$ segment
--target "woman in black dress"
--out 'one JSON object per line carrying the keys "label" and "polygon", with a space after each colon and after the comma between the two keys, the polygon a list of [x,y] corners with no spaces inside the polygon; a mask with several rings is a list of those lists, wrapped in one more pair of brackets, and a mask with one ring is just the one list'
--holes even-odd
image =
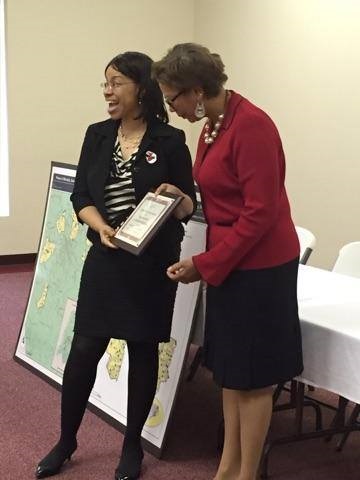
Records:
{"label": "woman in black dress", "polygon": [[[76,437],[96,376],[97,365],[112,338],[126,339],[129,357],[127,426],[120,460],[115,472],[115,480],[139,478],[143,454],[141,443],[141,432],[149,412],[156,391],[158,368],[158,342],[169,341],[176,286],[166,275],[166,268],[178,260],[184,231],[182,224],[193,213],[196,201],[191,169],[191,160],[183,132],[168,125],[168,117],[161,92],[156,82],[151,79],[152,60],[140,52],[125,52],[111,60],[105,70],[105,81],[102,85],[110,119],[90,126],[87,130],[81,153],[73,192],[71,199],[79,221],[88,225],[88,238],[92,243],[82,273],[72,346],[63,376],[61,415],[61,435],[58,443],[38,465],[36,473],[37,478],[44,478],[59,472],[64,462],[71,457],[77,447]],[[149,190],[172,192],[183,196],[183,200],[144,252],[138,257],[114,246],[111,240],[117,228],[129,215]]]}

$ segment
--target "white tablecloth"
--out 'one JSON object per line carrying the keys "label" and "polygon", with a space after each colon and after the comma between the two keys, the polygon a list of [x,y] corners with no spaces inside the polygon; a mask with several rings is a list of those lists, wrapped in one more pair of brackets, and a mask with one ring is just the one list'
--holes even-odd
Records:
{"label": "white tablecloth", "polygon": [[357,403],[360,403],[360,279],[343,275],[312,267],[300,265],[298,289],[299,311],[303,341],[304,370],[299,379],[305,383],[320,387],[338,394]]}

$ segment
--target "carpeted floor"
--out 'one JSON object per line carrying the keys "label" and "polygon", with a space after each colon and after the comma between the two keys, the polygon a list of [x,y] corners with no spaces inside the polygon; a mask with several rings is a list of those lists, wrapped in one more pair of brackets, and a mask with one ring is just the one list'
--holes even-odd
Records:
{"label": "carpeted floor", "polygon": [[[34,468],[37,462],[57,440],[59,429],[59,392],[43,380],[13,360],[13,356],[32,278],[31,268],[20,268],[0,267],[0,480],[25,480],[34,478]],[[181,385],[172,420],[168,432],[168,437],[163,457],[160,461],[149,454],[145,455],[142,479],[147,480],[212,480],[219,458],[217,447],[217,431],[221,416],[220,393],[213,383],[207,371],[201,367],[192,382],[184,381]],[[360,433],[352,433],[342,453],[335,452],[335,438],[330,444],[319,439],[278,447],[273,452],[270,458],[270,478],[281,480],[360,480]],[[79,434],[79,447],[72,460],[57,478],[83,480],[112,480],[122,441],[122,434],[92,413],[87,412]],[[270,435],[274,437],[291,433],[294,419],[292,412],[274,413]],[[325,400],[336,404],[336,397],[318,389],[315,394]],[[304,430],[313,428],[313,417],[310,411],[305,414]],[[324,409],[324,422],[328,423],[333,415]],[[192,348],[189,361],[194,352]]]}

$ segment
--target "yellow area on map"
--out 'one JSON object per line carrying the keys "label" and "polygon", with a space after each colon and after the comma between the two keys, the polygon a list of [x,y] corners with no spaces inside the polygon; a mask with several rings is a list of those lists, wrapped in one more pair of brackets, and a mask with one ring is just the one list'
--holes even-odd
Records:
{"label": "yellow area on map", "polygon": [[[109,356],[106,367],[110,380],[118,380],[123,360],[126,345],[126,341],[117,339],[111,339],[107,347],[106,352]],[[158,391],[161,383],[165,383],[169,378],[169,369],[177,343],[175,339],[171,338],[169,342],[159,344],[159,364],[157,388],[156,391]],[[146,425],[150,427],[155,427],[163,422],[164,416],[163,408],[159,400],[155,397]]]}
{"label": "yellow area on map", "polygon": [[75,212],[73,210],[72,215],[72,225],[71,229],[70,238],[72,240],[76,239],[77,236],[79,231],[79,223],[76,216]]}
{"label": "yellow area on map", "polygon": [[53,253],[55,249],[56,246],[55,243],[50,242],[47,238],[40,257],[40,263],[43,263],[47,261]]}
{"label": "yellow area on map", "polygon": [[45,304],[48,291],[48,284],[45,284],[44,288],[38,301],[37,302],[37,308],[39,309],[43,307],[44,307]]}
{"label": "yellow area on map", "polygon": [[157,391],[159,390],[160,384],[166,382],[169,378],[169,369],[175,349],[177,343],[175,339],[171,338],[169,342],[159,344],[159,367],[158,376]]}
{"label": "yellow area on map", "polygon": [[64,211],[59,217],[57,221],[56,220],[56,225],[58,233],[63,233],[65,230],[65,218]]}
{"label": "yellow area on map", "polygon": [[111,339],[105,352],[109,355],[109,358],[106,366],[110,379],[114,380],[118,380],[119,375],[122,363],[125,350],[126,342],[123,340],[115,339]]}
{"label": "yellow area on map", "polygon": [[86,245],[85,249],[82,254],[81,256],[81,260],[84,262],[87,256],[89,249],[92,245],[92,241],[91,243],[87,238],[86,241]]}
{"label": "yellow area on map", "polygon": [[[156,391],[158,392],[161,383],[165,383],[169,378],[169,370],[170,366],[177,343],[175,339],[171,337],[170,342],[164,342],[159,344],[159,363],[158,378],[157,387]],[[163,407],[159,399],[155,397],[148,417],[145,425],[149,427],[156,427],[162,423],[164,419],[164,412]]]}
{"label": "yellow area on map", "polygon": [[163,422],[164,418],[164,411],[161,402],[155,397],[148,417],[146,422],[145,425],[149,427],[155,427],[159,425]]}

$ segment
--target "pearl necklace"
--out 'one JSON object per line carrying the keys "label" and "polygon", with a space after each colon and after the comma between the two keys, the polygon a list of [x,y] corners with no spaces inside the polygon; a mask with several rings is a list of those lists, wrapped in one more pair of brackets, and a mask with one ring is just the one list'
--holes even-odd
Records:
{"label": "pearl necklace", "polygon": [[[210,134],[210,127],[209,122],[206,123],[204,129],[205,127],[204,134],[204,142],[209,145],[213,143],[215,140],[218,134],[220,128],[222,124],[224,117],[224,113],[222,113],[218,115],[217,121],[216,121],[213,129]],[[225,93],[224,108],[224,112],[227,104],[231,94],[230,91],[226,90]]]}
{"label": "pearl necklace", "polygon": [[218,117],[213,129],[211,133],[209,132],[210,128],[208,121],[205,126],[204,136],[204,140],[206,144],[212,144],[216,138],[218,134],[218,132],[222,124],[224,118],[224,114],[219,114]]}

